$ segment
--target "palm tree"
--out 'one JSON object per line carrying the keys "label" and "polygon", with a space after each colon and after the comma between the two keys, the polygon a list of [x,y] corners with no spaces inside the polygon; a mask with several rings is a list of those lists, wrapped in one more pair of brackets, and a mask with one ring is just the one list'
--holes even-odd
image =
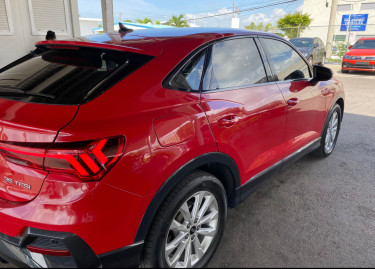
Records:
{"label": "palm tree", "polygon": [[136,22],[139,23],[145,24],[152,23],[152,20],[151,19],[146,17],[147,18],[142,19],[144,20],[140,19],[137,19]]}
{"label": "palm tree", "polygon": [[177,17],[176,16],[172,16],[172,17],[169,21],[169,25],[177,27],[191,27],[188,24],[187,20],[183,18],[185,17],[183,16],[185,15],[181,14]]}

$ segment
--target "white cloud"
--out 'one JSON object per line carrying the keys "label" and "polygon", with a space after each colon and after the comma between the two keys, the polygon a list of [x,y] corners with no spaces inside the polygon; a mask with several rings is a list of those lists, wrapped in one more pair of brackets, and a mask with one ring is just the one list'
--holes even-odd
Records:
{"label": "white cloud", "polygon": [[[194,13],[187,13],[185,16],[190,22],[195,24],[198,25],[202,24],[202,26],[207,27],[218,27],[216,26],[225,27],[230,27],[232,15],[232,10],[227,8],[222,8],[214,12],[209,12],[193,14]],[[208,17],[211,16],[219,15],[222,14],[227,14],[225,15],[214,17]]]}
{"label": "white cloud", "polygon": [[269,23],[275,24],[276,23],[278,19],[282,18],[286,13],[286,12],[284,9],[280,8],[275,8],[272,12],[272,13],[267,15],[263,13],[258,13],[252,14],[248,17],[242,20],[242,23],[247,24],[251,24],[249,23],[254,22],[256,24],[262,23],[265,25]]}

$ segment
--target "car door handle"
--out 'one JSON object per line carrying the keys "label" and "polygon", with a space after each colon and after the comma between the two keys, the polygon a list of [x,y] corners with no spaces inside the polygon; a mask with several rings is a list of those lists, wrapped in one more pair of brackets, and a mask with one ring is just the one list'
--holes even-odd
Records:
{"label": "car door handle", "polygon": [[287,103],[289,106],[293,106],[297,105],[299,101],[298,98],[292,98],[288,100]]}
{"label": "car door handle", "polygon": [[232,126],[238,122],[239,120],[239,118],[237,116],[233,115],[228,115],[230,116],[227,116],[218,120],[218,126],[221,127],[227,128]]}

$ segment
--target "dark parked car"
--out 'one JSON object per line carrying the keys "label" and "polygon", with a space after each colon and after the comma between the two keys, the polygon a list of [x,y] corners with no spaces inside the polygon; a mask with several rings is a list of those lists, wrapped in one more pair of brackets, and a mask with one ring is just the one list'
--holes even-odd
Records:
{"label": "dark parked car", "polygon": [[314,38],[294,38],[290,40],[291,43],[300,50],[303,54],[309,61],[312,65],[317,64],[324,65],[326,56],[326,50],[324,44],[320,38],[316,37]]}
{"label": "dark parked car", "polygon": [[339,134],[344,105],[344,93],[341,83],[333,79],[331,70],[317,65],[313,67],[287,40],[271,34],[238,30],[201,28],[181,29],[135,30],[123,37],[118,33],[103,34],[63,41],[42,41],[37,46],[47,50],[42,55],[23,62],[0,73],[0,261],[7,261],[18,266],[47,267],[138,267],[202,267],[207,264],[218,246],[224,230],[228,207],[234,207],[250,195],[263,180],[309,152],[325,158],[333,152]]}

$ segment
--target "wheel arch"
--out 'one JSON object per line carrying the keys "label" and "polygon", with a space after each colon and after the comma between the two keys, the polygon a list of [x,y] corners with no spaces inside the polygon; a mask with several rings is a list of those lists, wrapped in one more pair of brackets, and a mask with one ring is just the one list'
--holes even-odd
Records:
{"label": "wheel arch", "polygon": [[343,97],[339,96],[333,104],[334,106],[334,104],[338,104],[340,106],[341,110],[341,121],[342,121],[344,113],[344,101]]}
{"label": "wheel arch", "polygon": [[156,193],[146,211],[139,226],[134,242],[139,242],[145,240],[150,226],[157,212],[167,196],[179,182],[192,172],[196,170],[202,170],[212,174],[220,180],[227,192],[228,204],[231,208],[232,207],[239,203],[240,196],[238,193],[241,183],[239,170],[234,160],[229,156],[222,153],[215,152],[213,153],[208,153],[200,156],[188,162],[181,167],[172,175],[168,179]]}

